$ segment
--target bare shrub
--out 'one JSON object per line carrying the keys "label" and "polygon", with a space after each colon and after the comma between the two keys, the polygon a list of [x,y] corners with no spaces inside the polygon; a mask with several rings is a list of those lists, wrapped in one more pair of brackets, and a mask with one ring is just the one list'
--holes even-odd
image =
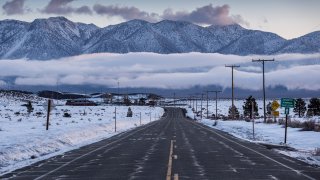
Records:
{"label": "bare shrub", "polygon": [[315,121],[311,120],[303,122],[303,127],[302,131],[311,131],[315,130]]}
{"label": "bare shrub", "polygon": [[315,155],[313,156],[320,156],[320,148],[316,148],[313,154]]}
{"label": "bare shrub", "polygon": [[271,124],[275,122],[270,118],[269,117],[266,121],[267,124]]}
{"label": "bare shrub", "polygon": [[280,125],[284,125],[285,124],[285,120],[281,118],[278,119],[278,124]]}
{"label": "bare shrub", "polygon": [[303,128],[303,125],[300,121],[296,120],[292,120],[288,126],[294,128]]}
{"label": "bare shrub", "polygon": [[67,117],[70,118],[71,116],[71,114],[66,112],[65,112],[63,116],[63,117]]}

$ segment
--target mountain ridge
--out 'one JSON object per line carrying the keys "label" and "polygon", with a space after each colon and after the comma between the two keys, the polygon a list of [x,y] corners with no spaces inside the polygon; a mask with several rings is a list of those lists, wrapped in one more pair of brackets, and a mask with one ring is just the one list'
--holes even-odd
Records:
{"label": "mountain ridge", "polygon": [[275,33],[246,29],[237,24],[222,26],[215,25],[204,27],[184,21],[161,20],[160,22],[152,23],[142,20],[133,20],[100,28],[92,24],[88,24],[73,22],[64,17],[51,17],[47,19],[36,19],[30,23],[17,20],[6,20],[0,21],[0,59],[13,59],[26,58],[32,60],[43,60],[56,59],[64,57],[86,54],[107,52],[112,53],[149,52],[163,54],[196,52],[230,54],[243,56],[248,55],[270,55],[288,53],[298,53],[307,54],[320,52],[320,31],[312,32],[300,37],[288,40],[281,37]]}

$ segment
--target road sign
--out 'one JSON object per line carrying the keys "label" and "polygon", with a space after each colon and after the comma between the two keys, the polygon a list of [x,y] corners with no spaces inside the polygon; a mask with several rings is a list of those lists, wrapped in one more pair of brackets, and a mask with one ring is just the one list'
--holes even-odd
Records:
{"label": "road sign", "polygon": [[271,107],[273,111],[277,110],[280,106],[281,105],[277,102],[279,101],[274,100],[271,105]]}
{"label": "road sign", "polygon": [[273,116],[275,117],[279,117],[279,111],[272,111]]}
{"label": "road sign", "polygon": [[281,98],[281,107],[290,108],[294,108],[294,106],[295,100],[291,98]]}

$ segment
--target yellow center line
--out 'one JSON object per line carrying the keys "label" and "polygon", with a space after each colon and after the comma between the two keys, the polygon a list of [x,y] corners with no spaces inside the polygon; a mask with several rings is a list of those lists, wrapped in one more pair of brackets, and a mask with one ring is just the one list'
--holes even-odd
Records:
{"label": "yellow center line", "polygon": [[179,180],[179,175],[178,174],[174,174],[174,180]]}
{"label": "yellow center line", "polygon": [[170,150],[169,157],[168,166],[166,180],[171,180],[172,168],[172,162],[173,148],[173,140],[171,140]]}

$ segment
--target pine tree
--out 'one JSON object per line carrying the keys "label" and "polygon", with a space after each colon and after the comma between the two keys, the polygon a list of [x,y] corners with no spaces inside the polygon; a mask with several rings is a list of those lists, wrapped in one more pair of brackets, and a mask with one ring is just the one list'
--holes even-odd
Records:
{"label": "pine tree", "polygon": [[252,102],[254,106],[253,110],[254,112],[254,116],[258,116],[259,115],[258,112],[258,106],[256,102],[255,98],[254,98],[251,96],[249,96],[244,103],[243,108],[244,112],[244,116],[249,116],[252,120]]}
{"label": "pine tree", "polygon": [[298,98],[297,100],[296,98],[295,104],[295,108],[294,106],[293,113],[294,111],[296,115],[299,115],[299,117],[303,116],[305,114],[306,110],[306,104],[304,100],[300,98]]}
{"label": "pine tree", "polygon": [[320,100],[317,98],[311,98],[309,103],[307,112],[307,116],[320,116]]}
{"label": "pine tree", "polygon": [[270,102],[269,102],[266,107],[267,111],[267,114],[270,115],[271,115],[272,109],[271,105],[272,107],[272,103]]}
{"label": "pine tree", "polygon": [[232,105],[234,106],[230,106],[229,111],[229,118],[234,119],[235,118],[239,118],[240,117],[239,112],[236,106]]}

